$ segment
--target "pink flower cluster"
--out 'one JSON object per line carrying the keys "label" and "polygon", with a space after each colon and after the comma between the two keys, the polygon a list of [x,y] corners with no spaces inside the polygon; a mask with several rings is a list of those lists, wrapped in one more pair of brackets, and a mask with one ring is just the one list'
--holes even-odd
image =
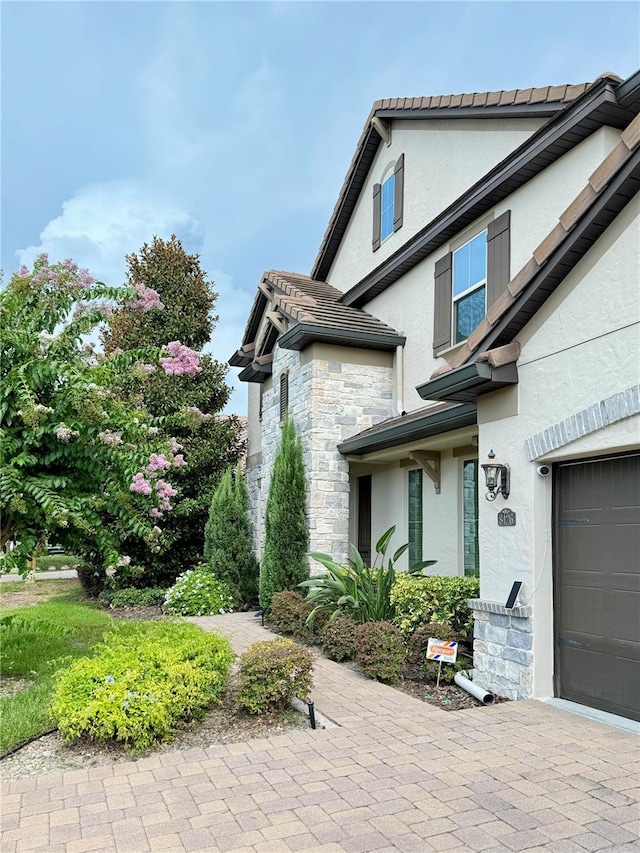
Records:
{"label": "pink flower cluster", "polygon": [[182,454],[177,454],[173,459],[173,466],[177,468],[178,467],[182,467],[186,465],[187,463]]}
{"label": "pink flower cluster", "polygon": [[159,508],[162,512],[171,510],[170,498],[177,494],[176,490],[172,488],[170,484],[162,480],[158,480],[156,484],[156,493],[160,500]]}
{"label": "pink flower cluster", "polygon": [[139,472],[134,475],[133,481],[130,486],[130,491],[136,493],[146,495],[150,495],[152,491],[152,486],[150,482],[145,479],[143,472]]}
{"label": "pink flower cluster", "polygon": [[151,373],[155,372],[155,368],[156,369],[154,365],[149,363],[142,363],[140,366],[141,370],[146,373]]}
{"label": "pink flower cluster", "polygon": [[115,446],[119,445],[123,443],[121,436],[119,433],[107,430],[99,433],[98,435],[98,439],[105,444],[109,446]]}
{"label": "pink flower cluster", "polygon": [[72,430],[63,423],[60,423],[56,429],[55,432],[56,437],[61,441],[68,442],[73,436],[77,436],[79,434],[77,432]]}
{"label": "pink flower cluster", "polygon": [[194,406],[190,406],[186,408],[186,412],[204,420],[210,419],[213,416],[209,413],[205,413],[201,411],[198,407]]}
{"label": "pink flower cluster", "polygon": [[146,312],[153,310],[159,310],[165,308],[158,293],[152,288],[146,287],[143,283],[138,283],[133,286],[139,298],[125,302],[126,307],[135,310]]}
{"label": "pink flower cluster", "polygon": [[147,472],[158,472],[163,471],[172,466],[171,463],[164,455],[152,453],[147,468]]}
{"label": "pink flower cluster", "polygon": [[186,375],[193,378],[200,370],[200,355],[195,351],[177,341],[172,341],[163,348],[169,355],[169,357],[160,358],[159,361],[164,370],[166,375]]}
{"label": "pink flower cluster", "polygon": [[183,446],[177,442],[177,441],[174,437],[170,437],[169,441],[170,443],[170,449],[172,454],[176,454],[183,450]]}

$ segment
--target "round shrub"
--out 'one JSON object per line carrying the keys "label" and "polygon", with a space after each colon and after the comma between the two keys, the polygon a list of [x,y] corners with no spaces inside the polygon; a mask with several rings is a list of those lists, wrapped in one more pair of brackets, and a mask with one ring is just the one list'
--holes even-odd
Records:
{"label": "round shrub", "polygon": [[365,675],[376,680],[392,683],[396,681],[401,674],[405,655],[405,647],[402,634],[398,628],[390,623],[382,621],[365,623],[357,626],[354,632],[355,646],[355,659]]}
{"label": "round shrub", "polygon": [[213,703],[217,703],[226,685],[234,656],[227,638],[201,631],[197,626],[181,623],[148,623],[125,633],[118,630],[110,633],[97,647],[95,657],[79,659],[58,676],[52,704],[52,710],[64,739],[69,742],[86,735],[98,741],[119,740],[132,750],[142,749],[157,741],[168,739],[179,721],[191,718]]}
{"label": "round shrub", "polygon": [[209,570],[197,567],[184,573],[178,577],[175,584],[166,593],[164,601],[164,609],[166,613],[185,616],[201,616],[229,612],[233,610],[233,597],[227,585],[217,579]]}
{"label": "round shrub", "polygon": [[436,622],[450,625],[455,632],[464,637],[473,637],[473,614],[466,601],[479,597],[479,579],[475,577],[445,576],[435,576],[415,577],[405,573],[399,573],[391,589],[390,598],[394,613],[393,620],[407,637],[423,624]]}
{"label": "round shrub", "polygon": [[255,643],[248,648],[240,659],[238,678],[239,682],[238,701],[239,707],[251,713],[262,713],[287,706],[294,697],[305,699],[312,687],[311,671],[313,666],[313,657],[310,651],[289,640],[281,639]]}
{"label": "round shrub", "polygon": [[435,638],[445,641],[453,641],[457,639],[455,632],[446,624],[433,622],[423,625],[414,632],[407,641],[407,647],[406,664],[410,667],[421,669],[426,662],[426,656],[429,638]]}
{"label": "round shrub", "polygon": [[293,635],[307,641],[312,640],[312,629],[306,625],[306,620],[313,609],[313,605],[307,603],[301,594],[295,591],[284,591],[273,594],[268,619],[270,624],[276,632],[287,635]]}
{"label": "round shrub", "polygon": [[355,630],[358,624],[348,616],[338,616],[326,624],[322,630],[321,641],[323,652],[330,659],[339,662],[347,660],[353,660],[355,656]]}

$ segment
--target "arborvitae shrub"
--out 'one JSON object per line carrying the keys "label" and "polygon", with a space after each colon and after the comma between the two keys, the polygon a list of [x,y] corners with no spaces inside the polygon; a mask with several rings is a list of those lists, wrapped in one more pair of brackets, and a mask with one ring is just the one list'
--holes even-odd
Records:
{"label": "arborvitae shrub", "polygon": [[321,639],[322,648],[325,655],[332,660],[340,662],[347,660],[353,660],[355,656],[355,630],[358,624],[348,616],[338,616],[326,624],[322,630]]}
{"label": "arborvitae shrub", "polygon": [[369,677],[376,680],[392,683],[398,679],[402,671],[405,654],[405,644],[400,630],[389,622],[369,622],[357,626],[354,633],[356,654],[355,659],[362,671]]}
{"label": "arborvitae shrub", "polygon": [[306,699],[312,686],[311,672],[313,665],[313,656],[309,650],[289,640],[280,639],[272,641],[253,643],[240,658],[238,703],[240,708],[252,713],[261,713],[288,706],[294,697]]}
{"label": "arborvitae shrub", "polygon": [[205,530],[205,543],[204,554],[206,563],[217,578],[227,583],[232,592],[236,606],[251,605],[257,603],[258,583],[258,563],[252,551],[251,528],[248,513],[248,495],[241,467],[237,466],[233,477],[230,468],[224,473],[214,493]]}
{"label": "arborvitae shrub", "polygon": [[292,590],[308,577],[309,571],[307,559],[308,537],[305,514],[305,475],[301,441],[290,418],[286,418],[282,426],[282,435],[272,471],[266,508],[265,544],[260,573],[260,604],[268,611],[274,594],[284,590]]}

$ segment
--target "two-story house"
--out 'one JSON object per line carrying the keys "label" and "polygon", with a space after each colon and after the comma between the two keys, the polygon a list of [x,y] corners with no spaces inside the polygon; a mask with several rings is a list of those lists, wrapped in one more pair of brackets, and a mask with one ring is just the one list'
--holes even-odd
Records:
{"label": "two-story house", "polygon": [[[376,537],[393,524],[410,547],[406,560],[435,559],[437,574],[480,574],[481,598],[475,602],[474,679],[509,698],[558,696],[639,720],[640,711],[640,71],[626,81],[605,73],[595,83],[375,102],[364,127],[310,275],[269,270],[260,281],[241,346],[229,361],[249,384],[248,474],[257,554],[263,545],[265,501],[282,418],[291,415],[302,437],[307,474],[310,547],[343,560],[351,541],[369,559]],[[515,581],[522,583],[515,606],[505,607]],[[500,462],[495,487],[484,465]]]}

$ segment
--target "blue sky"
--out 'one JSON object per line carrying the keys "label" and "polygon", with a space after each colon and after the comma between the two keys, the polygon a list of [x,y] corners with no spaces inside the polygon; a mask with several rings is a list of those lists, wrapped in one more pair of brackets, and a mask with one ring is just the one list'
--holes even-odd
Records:
{"label": "blue sky", "polygon": [[[44,250],[55,260],[71,257],[107,283],[120,284],[124,276],[124,256],[155,235],[178,234],[189,250],[200,252],[203,267],[216,282],[220,320],[210,347],[217,358],[225,361],[240,341],[255,287],[264,269],[277,268],[309,273],[371,102],[377,98],[505,89],[591,80],[609,69],[626,78],[640,63],[640,15],[637,3],[589,2],[394,2],[2,2],[2,265],[6,275]],[[245,412],[247,395],[230,369],[229,380],[236,387],[228,411]]]}

